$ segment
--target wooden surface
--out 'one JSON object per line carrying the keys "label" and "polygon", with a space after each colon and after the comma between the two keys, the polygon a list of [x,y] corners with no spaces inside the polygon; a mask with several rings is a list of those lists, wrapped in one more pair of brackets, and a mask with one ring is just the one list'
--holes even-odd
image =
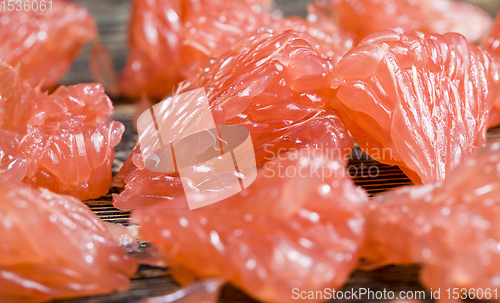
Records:
{"label": "wooden surface", "polygon": [[[129,2],[124,0],[79,0],[78,2],[89,9],[96,17],[100,32],[101,40],[112,53],[115,65],[118,71],[122,67],[125,61],[127,52],[126,43],[126,24],[129,13]],[[95,297],[57,301],[69,303],[96,303],[113,302],[128,303],[137,302],[143,298],[165,294],[178,289],[178,284],[173,281],[167,268],[154,268],[142,265],[140,269],[133,277],[131,291]],[[403,290],[424,290],[418,281],[418,266],[393,266],[370,272],[356,271],[352,275],[344,288],[349,289],[369,288],[374,291],[387,289],[396,292]],[[380,164],[363,155],[357,159],[351,159],[349,165],[358,168],[362,166],[375,166],[381,171],[377,178],[368,177],[355,177],[356,184],[363,187],[372,195],[393,188],[411,183],[397,167],[392,167]],[[124,103],[119,100],[114,100],[116,109],[114,119],[121,121],[126,125],[126,133],[123,140],[117,148],[114,172],[116,172],[133,148],[137,137],[132,126],[133,105]],[[106,221],[127,224],[129,212],[123,212],[114,208],[111,203],[111,194],[98,200],[86,202],[96,214]],[[63,80],[63,84],[72,84],[92,81],[88,68],[86,49]],[[281,10],[287,15],[298,15],[305,16],[307,0],[275,0]],[[220,302],[256,302],[240,291],[229,285],[223,288]],[[500,0],[469,0],[488,10],[493,17],[500,9]],[[489,139],[500,137],[500,128],[489,131]],[[368,300],[335,300],[335,302],[371,302]],[[112,188],[110,192],[118,192],[117,188]],[[433,302],[428,299],[423,302]]]}

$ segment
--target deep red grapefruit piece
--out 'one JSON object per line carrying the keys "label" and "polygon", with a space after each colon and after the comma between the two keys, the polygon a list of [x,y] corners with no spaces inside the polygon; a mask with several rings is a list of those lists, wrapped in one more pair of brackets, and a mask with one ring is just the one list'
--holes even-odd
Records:
{"label": "deep red grapefruit piece", "polygon": [[[12,1],[0,7],[0,59],[14,66],[22,61],[21,75],[22,79],[27,80],[33,87],[43,82],[43,88],[54,88],[64,74],[68,71],[71,64],[78,54],[83,45],[97,37],[97,29],[94,18],[86,9],[72,2],[58,0],[44,1],[46,8],[40,7],[41,1],[29,1],[23,1],[19,10],[20,1]],[[13,3],[14,7],[12,11],[8,9]],[[25,7],[29,6],[28,11]]]}
{"label": "deep red grapefruit piece", "polygon": [[0,130],[10,133],[10,139],[4,137],[0,143],[0,158],[2,178],[14,182],[19,181],[21,171],[25,173],[21,179],[23,183],[44,187],[56,192],[72,195],[83,200],[102,196],[108,192],[111,181],[111,167],[114,157],[114,147],[120,142],[124,127],[120,122],[108,121],[108,116],[113,113],[112,103],[99,84],[80,84],[68,87],[61,86],[53,94],[41,93],[38,88],[32,88],[29,84],[21,82],[18,71],[0,62]]}
{"label": "deep red grapefruit piece", "polygon": [[186,282],[193,277],[221,277],[242,289],[255,298],[267,302],[296,302],[289,293],[293,288],[322,291],[325,287],[338,288],[343,285],[357,265],[358,251],[364,240],[364,219],[362,211],[368,196],[362,189],[357,189],[347,173],[345,159],[333,159],[317,150],[305,149],[285,156],[270,163],[260,171],[256,181],[240,194],[206,207],[189,211],[185,197],[178,197],[167,203],[159,204],[151,208],[133,211],[132,220],[140,225],[139,234],[157,247],[174,269],[175,278]]}
{"label": "deep red grapefruit piece", "polygon": [[337,100],[331,104],[339,110],[350,132],[363,150],[380,162],[392,165],[399,165],[414,182],[441,182],[449,171],[459,163],[471,156],[474,149],[485,145],[488,116],[495,94],[488,94],[498,89],[498,65],[486,52],[468,43],[464,37],[458,34],[450,33],[443,35],[427,35],[417,32],[400,35],[392,31],[383,31],[371,34],[342,59],[332,74],[332,86],[338,87]]}
{"label": "deep red grapefruit piece", "polygon": [[68,297],[84,296],[108,293],[117,290],[127,290],[130,286],[129,278],[137,269],[137,262],[113,242],[113,237],[96,215],[78,199],[53,193],[45,189],[33,189],[23,185],[0,183],[0,217],[3,221],[0,225],[0,239],[2,246],[0,253],[0,295],[3,302],[39,302]]}
{"label": "deep red grapefruit piece", "polygon": [[465,288],[478,295],[478,288],[485,290],[489,288],[494,291],[498,284],[498,270],[500,263],[500,256],[498,244],[500,240],[500,224],[497,218],[500,214],[500,142],[496,141],[485,148],[476,152],[472,158],[464,161],[450,173],[441,185],[410,186],[380,195],[371,202],[367,219],[367,240],[362,256],[373,266],[382,266],[388,264],[402,264],[417,263],[422,264],[421,280],[427,288],[440,289]]}
{"label": "deep red grapefruit piece", "polygon": [[[312,147],[330,151],[337,156],[347,158],[352,148],[352,140],[336,112],[325,108],[335,92],[328,87],[327,76],[332,69],[331,62],[321,54],[314,39],[307,35],[289,31],[279,35],[267,32],[257,34],[237,45],[229,52],[214,60],[206,67],[205,72],[182,83],[176,94],[204,87],[207,94],[216,125],[241,125],[247,127],[251,135],[255,152],[257,165],[262,166],[281,152],[299,148]],[[128,184],[120,195],[114,195],[114,206],[120,209],[129,209],[145,207],[158,202],[168,200],[182,192],[179,176],[149,172],[144,166],[140,151],[137,147],[114,180]],[[183,116],[195,119],[203,114],[203,109],[189,108]],[[179,120],[177,127],[180,129],[191,120]],[[157,117],[159,126],[163,121]],[[144,136],[154,135],[146,132]]]}
{"label": "deep red grapefruit piece", "polygon": [[420,31],[426,34],[456,32],[462,34],[472,43],[478,43],[487,33],[492,23],[491,17],[483,10],[471,4],[452,0],[421,0],[417,1],[409,0],[316,0],[315,4],[332,18],[342,30],[356,34],[358,42],[374,31],[383,30],[395,30],[401,33],[411,31]]}

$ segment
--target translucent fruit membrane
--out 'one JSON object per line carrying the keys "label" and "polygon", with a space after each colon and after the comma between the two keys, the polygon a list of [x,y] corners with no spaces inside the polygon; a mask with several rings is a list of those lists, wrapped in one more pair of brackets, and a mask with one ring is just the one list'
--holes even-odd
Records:
{"label": "translucent fruit membrane", "polygon": [[[22,67],[20,73],[21,78],[33,86],[41,84],[43,89],[55,88],[61,78],[69,69],[71,64],[78,54],[83,45],[96,38],[98,34],[94,18],[86,9],[72,2],[59,0],[45,1],[22,1],[22,6],[19,10],[21,1],[6,2],[0,6],[0,59],[9,64],[15,66],[22,61]],[[10,5],[14,5],[15,9],[9,10]]]}
{"label": "translucent fruit membrane", "polygon": [[469,44],[463,36],[455,33],[425,35],[419,32],[407,33],[400,35],[392,31],[379,31],[371,34],[345,55],[331,74],[331,86],[338,89],[335,101],[331,103],[339,112],[355,140],[364,151],[379,162],[399,166],[416,183],[441,182],[452,168],[472,155],[476,148],[484,146],[490,110],[498,96],[499,81],[498,64],[490,55],[474,45]]}
{"label": "translucent fruit membrane", "polygon": [[130,286],[129,278],[137,269],[137,262],[115,243],[111,234],[95,214],[84,204],[76,198],[56,194],[44,189],[33,189],[24,185],[0,183],[0,241],[2,245],[0,252],[0,296],[2,302],[39,302],[48,301],[59,298],[96,295],[121,290],[127,290]]}
{"label": "translucent fruit membrane", "polygon": [[412,31],[420,31],[426,34],[454,32],[462,34],[472,43],[477,43],[486,36],[492,23],[492,19],[487,12],[471,4],[453,0],[324,0],[316,0],[314,4],[332,18],[341,30],[355,34],[358,42],[374,31],[383,30],[395,30],[400,33]]}
{"label": "translucent fruit membrane", "polygon": [[[180,85],[177,94],[200,88],[205,88],[216,125],[244,125],[250,132],[254,148],[257,166],[262,166],[281,152],[300,148],[313,147],[329,151],[339,157],[348,157],[354,143],[335,111],[325,108],[335,92],[329,86],[327,78],[332,69],[330,61],[320,53],[313,38],[306,34],[289,31],[279,34],[265,31],[257,34],[233,46],[232,50],[209,62],[203,73],[187,80]],[[119,195],[114,195],[114,206],[120,209],[131,209],[145,207],[167,200],[183,192],[179,175],[152,172],[145,169],[140,149],[136,148],[114,180],[120,185],[126,184],[125,190]],[[176,127],[180,129],[207,113],[202,108],[188,108]],[[168,117],[157,117],[159,126]],[[143,136],[153,136],[147,131]],[[174,99],[181,103],[183,99]]]}
{"label": "translucent fruit membrane", "polygon": [[301,32],[306,32],[318,40],[320,49],[335,63],[352,47],[352,39],[346,35],[340,34],[335,25],[327,16],[311,6],[309,12],[308,21],[298,17],[279,19],[280,13],[272,10],[272,1],[238,0],[198,1],[186,0],[165,1],[161,0],[149,1],[135,0],[132,3],[132,18],[129,26],[130,44],[130,54],[125,68],[120,79],[120,89],[126,96],[137,97],[143,93],[155,99],[160,99],[168,95],[181,80],[196,75],[204,62],[210,57],[218,56],[231,49],[232,45],[241,39],[255,33],[262,28],[273,29],[277,34],[289,29]]}
{"label": "translucent fruit membrane", "polygon": [[67,87],[61,86],[52,94],[42,93],[39,88],[33,88],[27,83],[21,81],[18,68],[13,68],[0,61],[0,181],[18,182],[47,188],[55,192],[71,195],[83,200],[100,197],[109,191],[112,176],[111,168],[114,158],[114,148],[120,141],[125,127],[120,122],[108,121],[107,116],[113,115],[113,107],[111,101],[99,84],[80,84]]}
{"label": "translucent fruit membrane", "polygon": [[191,281],[195,278],[220,277],[226,279],[255,298],[267,302],[295,302],[290,293],[293,288],[321,291],[325,288],[340,288],[357,266],[359,250],[364,240],[364,218],[362,214],[368,197],[361,188],[357,188],[346,172],[346,160],[328,158],[320,150],[306,149],[284,155],[260,170],[256,181],[241,193],[217,203],[195,210],[189,210],[185,196],[180,196],[167,203],[158,204],[150,208],[132,211],[132,221],[140,225],[139,234],[158,248],[171,266],[175,278],[183,283]]}
{"label": "translucent fruit membrane", "polygon": [[[500,14],[496,19],[493,25],[487,38],[482,41],[482,47],[493,55],[497,61],[500,60]],[[490,113],[489,126],[495,126],[500,125],[500,97],[495,99],[495,104]]]}
{"label": "translucent fruit membrane", "polygon": [[500,280],[498,269],[500,265],[500,223],[498,219],[500,215],[500,141],[496,141],[476,152],[472,158],[465,160],[450,173],[441,185],[409,186],[380,195],[370,202],[369,212],[367,216],[367,240],[362,254],[370,267],[391,264],[404,264],[417,263],[422,264],[421,279],[427,288],[441,289],[441,298],[448,296],[446,289],[460,288],[473,289],[477,298],[485,299],[485,290],[490,289],[490,298],[495,299],[494,292],[499,286]]}

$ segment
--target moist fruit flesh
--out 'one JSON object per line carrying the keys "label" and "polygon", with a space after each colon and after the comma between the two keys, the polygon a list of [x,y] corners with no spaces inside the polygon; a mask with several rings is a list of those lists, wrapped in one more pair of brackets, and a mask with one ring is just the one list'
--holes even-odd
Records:
{"label": "moist fruit flesh", "polygon": [[[30,85],[36,86],[42,83],[42,89],[48,89],[55,88],[61,78],[69,69],[72,62],[78,55],[84,44],[96,38],[98,34],[94,18],[86,9],[73,2],[58,0],[47,1],[45,12],[39,6],[35,12],[35,2],[38,7],[41,1],[28,1],[21,2],[30,6],[29,10],[24,9],[20,10],[14,9],[13,11],[3,10],[3,4],[0,8],[0,60],[14,66],[22,61],[22,67],[20,73],[21,78],[28,81]],[[12,1],[9,5],[14,4],[17,9],[19,2]],[[7,9],[7,1],[5,4]]]}
{"label": "moist fruit flesh", "polygon": [[134,273],[137,267],[137,262],[113,242],[113,237],[100,220],[89,208],[76,198],[55,194],[46,189],[34,189],[25,185],[0,183],[0,241],[2,245],[0,252],[0,296],[3,302],[41,302],[61,298],[95,295],[109,293],[117,290],[124,291],[130,287],[129,277]]}
{"label": "moist fruit flesh", "polygon": [[[120,89],[126,96],[138,98],[143,92],[150,97],[158,100],[172,93],[175,87],[181,80],[196,75],[207,59],[230,50],[234,43],[253,34],[262,28],[273,30],[278,34],[286,30],[305,32],[317,39],[322,52],[336,64],[352,45],[352,38],[348,35],[342,35],[333,22],[311,5],[308,20],[297,17],[281,19],[277,17],[278,13],[272,10],[270,1],[234,0],[200,1],[195,4],[193,0],[161,1],[152,1],[134,0],[132,10],[132,17],[129,29],[130,37],[130,54],[125,68],[120,79]],[[164,11],[169,11],[168,19]]]}
{"label": "moist fruit flesh", "polygon": [[80,84],[67,87],[61,86],[52,94],[42,93],[39,88],[33,88],[27,83],[20,80],[18,70],[0,62],[0,130],[8,135],[2,136],[0,144],[0,179],[12,182],[21,182],[35,186],[45,187],[55,192],[71,195],[83,200],[100,197],[108,192],[112,177],[111,168],[114,158],[114,147],[119,143],[125,127],[119,122],[109,121],[107,117],[113,113],[112,103],[99,84]]}
{"label": "moist fruit flesh", "polygon": [[489,110],[493,104],[498,85],[498,65],[491,56],[476,46],[469,44],[463,36],[454,33],[426,35],[416,32],[399,35],[392,31],[382,31],[371,34],[341,60],[331,75],[332,87],[338,88],[337,97],[330,105],[338,110],[352,135],[361,148],[379,162],[399,166],[416,183],[441,182],[449,171],[462,161],[470,157],[475,149],[485,145]]}
{"label": "moist fruit flesh", "polygon": [[441,185],[409,186],[380,195],[371,202],[367,218],[367,240],[362,254],[371,266],[382,266],[388,264],[404,264],[417,263],[422,264],[421,280],[426,287],[443,290],[456,288],[477,289],[496,289],[498,282],[498,269],[500,265],[500,227],[498,219],[500,211],[500,143],[498,140],[477,151],[473,157],[464,161],[450,173]]}
{"label": "moist fruit flesh", "polygon": [[173,269],[174,278],[186,283],[196,277],[221,277],[240,288],[255,298],[267,302],[294,302],[289,291],[295,287],[313,291],[322,290],[326,287],[339,288],[344,284],[357,265],[358,251],[364,240],[364,219],[362,212],[368,197],[362,189],[357,189],[347,173],[345,160],[328,158],[318,150],[307,149],[289,153],[261,168],[255,182],[239,194],[214,204],[195,210],[188,210],[185,196],[179,196],[166,203],[156,205],[150,208],[132,211],[132,220],[140,225],[139,234],[159,249]]}
{"label": "moist fruit flesh", "polygon": [[291,30],[299,32],[303,32],[308,34],[318,41],[319,48],[324,55],[328,57],[332,64],[336,65],[345,54],[353,47],[354,41],[354,36],[341,30],[322,10],[311,4],[307,6],[308,11],[307,20],[294,16],[282,19],[281,19],[271,27],[276,31],[281,32],[287,30]]}
{"label": "moist fruit flesh", "polygon": [[372,32],[382,30],[395,30],[399,33],[414,31],[418,31],[428,34],[454,32],[462,34],[472,43],[478,43],[488,32],[492,23],[491,17],[483,10],[469,3],[451,0],[366,0],[315,0],[315,5],[329,15],[342,30],[357,35],[357,42],[363,39]]}
{"label": "moist fruit flesh", "polygon": [[[131,4],[131,18],[129,24],[129,56],[125,67],[119,80],[119,87],[122,94],[131,97],[138,97],[145,92],[149,97],[160,100],[172,92],[174,88],[183,78],[179,71],[191,69],[182,67],[182,61],[191,64],[189,58],[183,58],[183,52],[182,47],[185,34],[185,24],[190,17],[202,11],[209,5],[220,3],[228,5],[232,2],[250,3],[261,6],[262,11],[270,5],[269,1],[237,0],[198,1],[194,0],[156,0],[152,1],[138,0],[133,0]],[[197,57],[192,57],[195,62]]]}
{"label": "moist fruit flesh", "polygon": [[[500,60],[500,15],[498,15],[493,25],[490,30],[490,32],[487,38],[483,40],[481,46],[493,56],[494,56],[497,61]],[[496,93],[499,94],[495,101],[495,104],[490,113],[489,126],[491,127],[496,126],[500,124],[500,93]]]}
{"label": "moist fruit flesh", "polygon": [[[181,84],[176,94],[185,92],[198,88],[205,88],[210,106],[216,125],[242,125],[249,129],[255,151],[257,165],[262,166],[271,159],[275,158],[280,151],[309,147],[327,149],[341,157],[348,157],[353,143],[346,129],[334,110],[324,108],[335,92],[327,86],[327,76],[332,68],[330,61],[315,47],[315,40],[306,34],[289,31],[282,34],[276,34],[269,32],[261,32],[233,47],[233,50],[210,62],[206,67],[205,72],[189,79]],[[119,195],[114,195],[114,206],[120,209],[130,209],[146,207],[157,202],[168,200],[182,192],[180,180],[175,174],[155,173],[145,169],[140,151],[137,147],[114,180],[127,184],[124,191]],[[185,113],[186,117],[200,117],[204,112],[194,108]],[[178,127],[190,121],[186,119],[178,123]],[[161,181],[161,186],[153,184]],[[153,135],[145,132],[144,136]]]}
{"label": "moist fruit flesh", "polygon": [[277,34],[290,30],[308,34],[317,40],[319,48],[326,57],[330,58],[333,64],[337,63],[341,58],[352,46],[353,41],[350,36],[341,34],[337,27],[330,19],[314,6],[309,5],[307,20],[297,16],[285,18],[279,18],[257,6],[234,1],[229,3],[221,3],[208,5],[205,9],[187,20],[182,51],[185,59],[183,76],[189,77],[198,71],[200,67],[208,58],[220,56],[227,51],[239,40],[263,28],[271,29]]}

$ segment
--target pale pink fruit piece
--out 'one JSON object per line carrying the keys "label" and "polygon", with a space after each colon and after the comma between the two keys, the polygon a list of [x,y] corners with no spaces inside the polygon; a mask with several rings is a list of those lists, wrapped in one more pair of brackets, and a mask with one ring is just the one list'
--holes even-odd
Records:
{"label": "pale pink fruit piece", "polygon": [[315,4],[329,15],[338,25],[342,30],[356,34],[359,41],[374,31],[383,30],[395,30],[399,32],[420,31],[426,34],[454,32],[462,34],[472,43],[478,43],[487,33],[492,23],[491,17],[483,10],[471,4],[453,0],[325,0],[316,0]]}
{"label": "pale pink fruit piece", "polygon": [[[249,129],[254,147],[257,165],[262,166],[281,152],[300,148],[313,147],[330,151],[337,156],[348,158],[353,144],[352,139],[334,110],[324,109],[335,92],[329,88],[327,78],[332,68],[331,63],[315,46],[317,42],[308,35],[288,31],[282,34],[275,34],[268,32],[259,33],[233,47],[233,50],[214,60],[206,67],[205,72],[184,82],[180,86],[176,94],[203,87],[206,91],[216,125],[242,125]],[[114,195],[114,206],[120,209],[130,209],[147,207],[157,202],[168,200],[182,192],[179,176],[150,172],[145,169],[140,151],[137,147],[114,180],[128,184],[120,195]],[[205,108],[187,108],[181,116],[191,118],[178,121],[176,128],[181,129],[193,119],[197,119],[205,113]],[[161,117],[157,117],[158,125],[163,125]],[[151,136],[155,134],[145,132],[143,136]]]}
{"label": "pale pink fruit piece", "polygon": [[115,243],[116,243],[124,249],[128,251],[135,252],[139,250],[139,245],[137,237],[137,226],[125,226],[119,223],[102,222],[106,228],[111,234],[113,238]]}
{"label": "pale pink fruit piece", "polygon": [[498,65],[486,52],[468,42],[463,36],[454,33],[427,35],[417,32],[400,35],[392,31],[382,31],[371,34],[341,60],[332,74],[332,87],[338,87],[337,98],[332,104],[340,113],[349,130],[361,148],[379,162],[399,166],[415,182],[441,182],[452,168],[472,155],[473,150],[485,144],[489,110],[492,106],[495,94],[499,87]]}
{"label": "pale pink fruit piece", "polygon": [[368,197],[364,191],[355,187],[345,168],[346,160],[329,158],[319,150],[307,149],[290,153],[268,164],[260,170],[256,181],[241,193],[217,203],[195,210],[189,210],[186,199],[182,196],[147,209],[136,210],[132,214],[132,221],[140,225],[139,234],[159,249],[173,269],[174,276],[181,281],[188,281],[194,277],[222,277],[254,297],[265,302],[294,302],[290,293],[294,287],[313,291],[322,290],[326,287],[339,288],[344,284],[357,265],[359,250],[364,240],[364,218],[361,214]]}
{"label": "pale pink fruit piece", "polygon": [[170,294],[162,296],[149,298],[144,300],[140,301],[140,303],[219,303],[219,297],[222,286],[225,284],[224,280],[215,278],[211,279],[197,281],[178,290]]}
{"label": "pale pink fruit piece", "polygon": [[83,200],[100,197],[108,192],[111,181],[111,168],[114,158],[114,148],[120,141],[125,127],[119,122],[109,122],[107,117],[113,113],[112,102],[99,84],[80,84],[68,87],[61,86],[53,94],[41,93],[38,88],[32,88],[29,84],[21,82],[17,69],[0,62],[0,131],[8,131],[9,136],[2,137],[0,144],[0,178],[13,182],[19,182],[44,187],[56,192],[72,195]]}
{"label": "pale pink fruit piece", "polygon": [[112,235],[94,213],[80,201],[72,197],[59,195],[44,189],[34,189],[21,185],[2,183],[0,187],[0,241],[2,245],[0,252],[0,296],[3,302],[39,302],[68,297],[85,296],[108,293],[117,290],[127,290],[130,286],[129,277],[136,271],[137,263],[126,252],[114,243]]}
{"label": "pale pink fruit piece", "polygon": [[498,269],[500,265],[500,223],[498,219],[500,212],[500,142],[496,141],[476,152],[472,158],[465,160],[450,173],[441,185],[410,186],[395,190],[378,196],[371,202],[367,219],[367,240],[362,256],[373,265],[422,263],[421,279],[426,287],[436,289],[441,287],[441,298],[444,290],[449,288],[484,289],[489,288],[494,291],[498,285]]}
{"label": "pale pink fruit piece", "polygon": [[[493,25],[490,30],[488,37],[482,41],[482,47],[496,58],[497,61],[500,60],[500,14],[496,19]],[[500,92],[497,92],[498,96],[495,101],[495,104],[490,113],[489,126],[496,126],[500,124]]]}
{"label": "pale pink fruit piece", "polygon": [[[0,59],[12,65],[22,62],[21,75],[22,79],[28,81],[30,85],[35,86],[43,82],[43,88],[53,88],[58,84],[60,79],[67,71],[83,45],[97,37],[97,29],[94,18],[86,9],[72,2],[59,0],[45,1],[29,1],[4,3],[6,10],[0,9]],[[40,6],[42,2],[46,5],[45,10]],[[12,10],[8,9],[12,4],[16,7]]]}

